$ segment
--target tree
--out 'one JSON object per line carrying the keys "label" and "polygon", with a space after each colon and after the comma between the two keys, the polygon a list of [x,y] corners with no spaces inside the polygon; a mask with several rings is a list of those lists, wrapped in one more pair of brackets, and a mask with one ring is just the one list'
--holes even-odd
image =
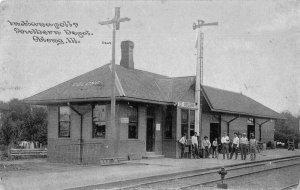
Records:
{"label": "tree", "polygon": [[284,118],[287,118],[284,120],[277,120],[275,124],[275,132],[274,137],[275,141],[279,141],[282,142],[287,143],[287,142],[289,138],[293,138],[294,139],[296,144],[300,141],[299,124],[299,115],[298,118],[294,116],[289,112],[287,111],[285,111],[281,113]]}
{"label": "tree", "polygon": [[3,114],[1,118],[2,124],[0,132],[1,139],[0,137],[0,143],[6,146],[7,146],[13,141],[14,137],[14,131],[11,120],[8,114]]}
{"label": "tree", "polygon": [[45,108],[41,107],[32,107],[31,112],[31,114],[27,115],[24,119],[24,129],[23,133],[21,137],[22,140],[37,141],[43,144],[46,144],[47,142],[47,119],[46,121],[47,116],[47,112]]}
{"label": "tree", "polygon": [[13,99],[8,102],[9,107],[9,111],[5,112],[1,118],[2,122],[2,126],[0,130],[0,140],[1,144],[3,144],[7,146],[11,144],[15,144],[20,141],[37,141],[46,145],[47,141],[47,110],[43,107],[32,106],[28,105],[17,99]]}

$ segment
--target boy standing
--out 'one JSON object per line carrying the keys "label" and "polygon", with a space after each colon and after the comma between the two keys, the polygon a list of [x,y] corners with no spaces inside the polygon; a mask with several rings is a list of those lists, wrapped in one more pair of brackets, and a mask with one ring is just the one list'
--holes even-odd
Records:
{"label": "boy standing", "polygon": [[223,155],[223,159],[225,159],[225,152],[228,160],[229,158],[229,144],[230,140],[226,132],[224,132],[224,136],[221,138],[222,148]]}
{"label": "boy standing", "polygon": [[248,140],[246,136],[246,133],[243,133],[242,136],[241,140],[240,138],[241,152],[241,158],[242,160],[246,160],[247,150],[248,144]]}
{"label": "boy standing", "polygon": [[256,152],[257,142],[255,138],[254,134],[251,134],[250,141],[249,140],[250,148],[250,155],[251,161],[254,161],[256,158]]}
{"label": "boy standing", "polygon": [[212,158],[218,158],[218,151],[217,153],[218,149],[218,140],[216,137],[212,144],[212,150],[213,150],[212,154]]}
{"label": "boy standing", "polygon": [[211,146],[211,145],[210,141],[209,141],[207,136],[205,136],[203,141],[202,142],[202,147],[204,150],[205,157],[204,155],[205,158],[209,158],[209,150]]}
{"label": "boy standing", "polygon": [[239,148],[239,139],[236,132],[235,131],[232,145],[232,151],[230,157],[230,159],[232,159],[234,152],[235,154],[235,159],[237,159],[237,155],[238,155],[237,149]]}
{"label": "boy standing", "polygon": [[187,140],[186,139],[186,134],[184,133],[180,140],[179,141],[179,142],[181,146],[181,158],[183,158],[184,154],[185,145]]}
{"label": "boy standing", "polygon": [[193,154],[193,156],[195,159],[197,155],[198,158],[198,143],[197,132],[194,132],[194,136],[192,138]]}

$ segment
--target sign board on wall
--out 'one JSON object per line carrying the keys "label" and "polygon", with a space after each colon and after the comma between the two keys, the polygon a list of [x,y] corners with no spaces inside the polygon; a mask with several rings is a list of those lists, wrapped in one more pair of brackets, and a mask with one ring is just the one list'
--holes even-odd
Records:
{"label": "sign board on wall", "polygon": [[192,102],[177,102],[177,106],[182,108],[193,109],[197,109],[197,107],[196,103]]}
{"label": "sign board on wall", "polygon": [[248,118],[247,120],[247,124],[254,124],[254,119],[252,118]]}
{"label": "sign board on wall", "polygon": [[129,122],[129,118],[127,117],[125,118],[120,118],[120,123],[123,124],[128,124]]}
{"label": "sign board on wall", "polygon": [[156,131],[160,131],[160,124],[156,124]]}

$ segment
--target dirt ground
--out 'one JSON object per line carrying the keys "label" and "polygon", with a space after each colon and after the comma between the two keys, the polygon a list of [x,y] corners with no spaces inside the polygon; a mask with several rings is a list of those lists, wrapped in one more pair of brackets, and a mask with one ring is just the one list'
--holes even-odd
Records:
{"label": "dirt ground", "polygon": [[[24,159],[8,161],[0,161],[0,176],[2,179],[0,186],[5,186],[5,189],[64,189],[78,186],[82,186],[102,183],[136,178],[175,172],[186,170],[199,169],[245,162],[241,160],[205,159],[171,159],[167,158],[151,160],[141,160],[127,161],[120,165],[105,166],[95,165],[80,165],[56,163],[50,163],[44,158],[37,159]],[[273,150],[267,150],[262,152],[257,155],[257,160],[259,160],[289,156],[300,155],[300,150],[288,151],[285,149],[275,149]]]}
{"label": "dirt ground", "polygon": [[49,163],[46,158],[27,158],[23,159],[6,161],[1,161],[0,164],[0,175],[2,178],[4,180],[11,177],[15,177],[27,175],[35,175],[49,173],[56,172],[54,173],[73,171],[80,170],[84,168],[90,168],[101,167],[98,165],[99,166],[93,165],[78,165],[62,163]]}

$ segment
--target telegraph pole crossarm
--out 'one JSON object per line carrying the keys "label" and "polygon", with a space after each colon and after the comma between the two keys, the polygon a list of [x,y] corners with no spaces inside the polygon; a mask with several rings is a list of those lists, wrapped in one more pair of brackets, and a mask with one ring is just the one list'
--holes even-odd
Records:
{"label": "telegraph pole crossarm", "polygon": [[[121,22],[130,21],[130,18],[126,17],[122,18],[115,19],[115,18],[111,20],[106,21],[102,21],[98,23],[101,25],[105,25],[112,24],[119,22],[120,23]],[[118,28],[117,30],[119,30]]]}
{"label": "telegraph pole crossarm", "polygon": [[198,20],[198,24],[194,23],[193,26],[193,28],[194,30],[203,26],[214,26],[218,25],[218,22],[206,23],[202,20]]}
{"label": "telegraph pole crossarm", "polygon": [[112,24],[113,26],[112,46],[112,55],[111,70],[112,74],[111,89],[111,118],[110,116],[111,123],[111,127],[115,134],[114,139],[114,151],[116,155],[118,152],[118,148],[119,132],[115,124],[115,109],[116,105],[115,90],[115,48],[116,30],[119,30],[120,28],[120,24],[121,22],[130,21],[130,18],[126,17],[122,18],[120,18],[120,7],[115,7],[115,15],[113,19],[106,21],[102,21],[98,23],[101,25],[107,25]]}

